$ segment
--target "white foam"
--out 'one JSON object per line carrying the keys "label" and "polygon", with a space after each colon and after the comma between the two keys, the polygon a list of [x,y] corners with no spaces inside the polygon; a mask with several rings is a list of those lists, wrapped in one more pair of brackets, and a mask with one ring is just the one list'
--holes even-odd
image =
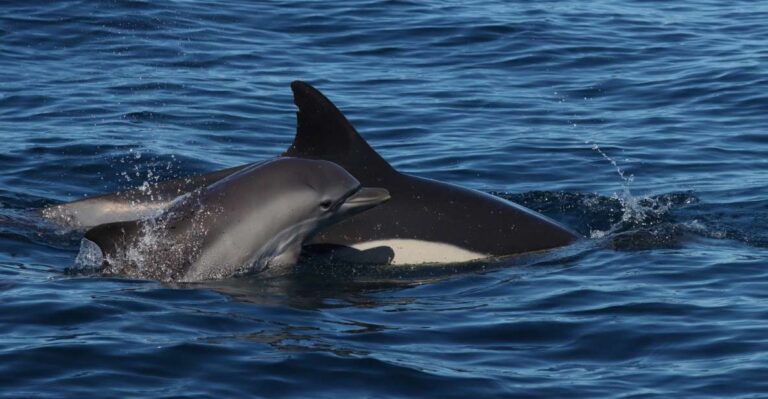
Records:
{"label": "white foam", "polygon": [[101,250],[97,244],[85,238],[81,240],[80,250],[75,260],[75,267],[84,271],[94,271],[100,269],[104,260],[104,256]]}

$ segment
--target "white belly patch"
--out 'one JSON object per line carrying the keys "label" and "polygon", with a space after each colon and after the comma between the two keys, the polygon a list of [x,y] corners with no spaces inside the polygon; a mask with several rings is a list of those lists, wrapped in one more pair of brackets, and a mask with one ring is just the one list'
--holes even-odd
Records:
{"label": "white belly patch", "polygon": [[490,255],[471,251],[452,245],[446,243],[425,241],[410,239],[390,239],[386,240],[369,241],[352,245],[351,247],[360,251],[364,251],[380,247],[388,247],[394,252],[394,256],[389,263],[393,265],[408,265],[430,263],[459,263],[482,259],[490,257]]}

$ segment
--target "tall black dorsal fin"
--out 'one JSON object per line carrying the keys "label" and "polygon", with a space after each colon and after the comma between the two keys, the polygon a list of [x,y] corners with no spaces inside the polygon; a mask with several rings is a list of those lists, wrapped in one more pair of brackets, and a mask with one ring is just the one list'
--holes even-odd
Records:
{"label": "tall black dorsal fin", "polygon": [[292,146],[282,155],[289,156],[323,159],[337,163],[348,171],[364,184],[377,181],[384,174],[396,173],[394,169],[374,150],[367,143],[332,102],[316,89],[307,83],[300,81],[294,81],[291,85],[294,95],[294,101],[298,108],[297,117],[297,131]]}

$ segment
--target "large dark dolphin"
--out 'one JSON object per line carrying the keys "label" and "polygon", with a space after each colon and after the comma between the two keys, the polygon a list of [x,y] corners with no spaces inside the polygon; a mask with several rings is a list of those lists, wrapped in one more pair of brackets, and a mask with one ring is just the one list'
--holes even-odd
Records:
{"label": "large dark dolphin", "polygon": [[[365,185],[375,185],[389,189],[393,200],[364,214],[357,215],[321,232],[309,243],[343,257],[357,257],[356,261],[382,261],[399,264],[464,262],[483,258],[516,254],[560,247],[573,242],[579,238],[577,234],[542,215],[524,207],[488,194],[433,180],[408,175],[397,171],[369,146],[339,110],[325,96],[308,84],[296,81],[292,83],[295,102],[299,109],[297,133],[292,146],[282,155],[329,160],[342,166]],[[352,248],[361,252],[351,251],[346,248]]]}
{"label": "large dark dolphin", "polygon": [[[575,232],[540,214],[514,203],[480,192],[441,182],[400,173],[371,148],[333,103],[307,83],[296,81],[291,84],[298,111],[297,131],[293,143],[283,156],[329,160],[343,167],[363,184],[386,188],[391,192],[392,200],[374,209],[347,219],[322,231],[311,240],[305,248],[311,254],[322,253],[343,261],[403,264],[467,262],[472,260],[545,250],[569,244],[581,238]],[[87,199],[50,207],[43,212],[49,218],[74,227],[86,227],[93,224],[132,218],[162,209],[179,194],[224,177],[241,169],[243,166],[157,184],[146,190],[135,190]]]}
{"label": "large dark dolphin", "polygon": [[352,176],[336,164],[326,161],[284,157],[249,166],[220,180],[178,198],[163,212],[154,218],[100,225],[87,231],[84,237],[99,247],[106,272],[131,276],[169,281],[195,281],[216,279],[247,271],[266,271],[270,274],[281,274],[295,264],[304,242],[320,229],[346,217],[371,208],[389,199],[386,189],[364,187]]}

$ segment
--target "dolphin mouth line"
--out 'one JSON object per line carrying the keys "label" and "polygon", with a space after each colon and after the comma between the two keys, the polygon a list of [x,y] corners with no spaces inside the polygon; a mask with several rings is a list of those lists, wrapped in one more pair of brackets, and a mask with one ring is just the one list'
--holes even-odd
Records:
{"label": "dolphin mouth line", "polygon": [[340,201],[338,206],[342,210],[350,210],[361,211],[378,205],[389,200],[391,197],[389,192],[387,189],[376,187],[365,187],[359,186],[348,194]]}

